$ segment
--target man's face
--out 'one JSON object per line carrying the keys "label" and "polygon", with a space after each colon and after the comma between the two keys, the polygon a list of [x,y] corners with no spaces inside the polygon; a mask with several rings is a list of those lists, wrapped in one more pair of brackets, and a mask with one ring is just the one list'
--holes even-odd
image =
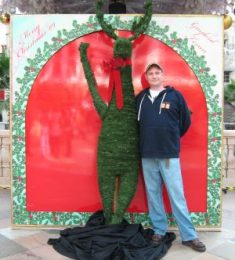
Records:
{"label": "man's face", "polygon": [[148,82],[151,88],[152,87],[157,87],[162,86],[164,80],[164,76],[162,71],[159,69],[155,67],[151,67],[153,68],[149,69],[145,75],[146,79]]}

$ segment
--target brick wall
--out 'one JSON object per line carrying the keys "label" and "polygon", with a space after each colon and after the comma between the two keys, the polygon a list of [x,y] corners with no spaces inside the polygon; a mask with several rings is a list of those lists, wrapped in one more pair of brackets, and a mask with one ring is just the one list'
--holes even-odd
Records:
{"label": "brick wall", "polygon": [[223,187],[235,187],[235,130],[224,130],[224,141],[223,139],[224,145],[224,151],[223,170],[223,177],[224,175],[223,182]]}

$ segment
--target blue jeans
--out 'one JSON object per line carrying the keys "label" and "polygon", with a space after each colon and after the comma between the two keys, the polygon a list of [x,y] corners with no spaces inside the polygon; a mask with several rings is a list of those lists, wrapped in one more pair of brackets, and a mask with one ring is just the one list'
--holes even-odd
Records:
{"label": "blue jeans", "polygon": [[170,201],[173,214],[178,226],[181,238],[184,241],[192,240],[198,237],[197,236],[196,232],[191,220],[184,195],[183,185],[180,166],[179,158],[164,159],[150,158],[142,158],[143,171],[148,201],[149,215],[152,222],[155,234],[165,235],[167,228],[167,218],[164,206],[162,194],[162,185],[164,181],[166,187]]}

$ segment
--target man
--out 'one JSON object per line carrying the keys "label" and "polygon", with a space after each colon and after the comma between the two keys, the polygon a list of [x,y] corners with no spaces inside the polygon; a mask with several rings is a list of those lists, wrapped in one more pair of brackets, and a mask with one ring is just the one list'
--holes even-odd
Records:
{"label": "man", "polygon": [[140,133],[140,148],[145,184],[147,193],[149,213],[154,229],[153,241],[158,244],[162,241],[167,230],[167,219],[164,207],[162,195],[162,184],[165,184],[169,197],[173,214],[176,220],[182,240],[182,244],[190,247],[197,251],[202,252],[206,251],[206,247],[198,238],[194,227],[191,220],[185,199],[184,194],[179,158],[180,148],[180,139],[187,131],[191,123],[189,110],[185,101],[180,92],[169,86],[164,86],[164,76],[162,68],[157,64],[149,64],[145,72],[145,75],[150,87],[142,91],[137,97],[137,108]]}

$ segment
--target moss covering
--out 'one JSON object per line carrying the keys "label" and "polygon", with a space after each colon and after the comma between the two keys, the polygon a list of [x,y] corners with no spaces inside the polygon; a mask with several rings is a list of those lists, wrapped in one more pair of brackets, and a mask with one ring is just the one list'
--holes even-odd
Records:
{"label": "moss covering", "polygon": [[[98,160],[98,174],[99,188],[102,200],[105,218],[107,224],[121,222],[124,214],[130,203],[135,193],[138,179],[139,165],[138,138],[138,131],[136,110],[134,90],[131,77],[132,73],[131,67],[128,63],[118,68],[121,75],[123,98],[124,105],[122,109],[118,109],[116,105],[116,98],[114,90],[108,107],[103,102],[97,90],[93,73],[87,57],[87,53],[88,43],[81,43],[80,48],[80,52],[81,60],[90,91],[93,98],[94,105],[102,120],[102,128],[99,136],[97,160]],[[134,35],[128,39],[118,38],[113,28],[105,22],[101,10],[103,1],[97,1],[97,18],[103,30],[111,37],[115,40],[114,54],[114,58],[122,58],[127,59],[131,57],[132,46],[131,41],[135,39],[146,30],[151,19],[152,9],[152,1],[147,1],[145,15],[133,24]],[[114,192],[118,188],[118,195],[116,203],[116,208],[113,212]],[[119,187],[115,186],[116,178],[119,178]]]}
{"label": "moss covering", "polygon": [[114,45],[114,57],[117,58],[130,58],[132,53],[132,45],[130,40],[129,39],[121,38],[117,38]]}

